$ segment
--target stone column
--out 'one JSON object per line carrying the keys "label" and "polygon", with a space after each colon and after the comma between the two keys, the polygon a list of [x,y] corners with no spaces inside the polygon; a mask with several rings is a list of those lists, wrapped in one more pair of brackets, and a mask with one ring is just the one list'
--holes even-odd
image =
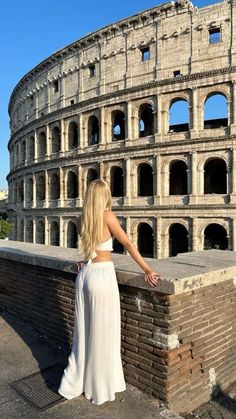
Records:
{"label": "stone column", "polygon": [[189,204],[197,204],[198,202],[198,195],[199,191],[197,191],[197,183],[198,185],[197,178],[197,153],[198,152],[194,151],[190,153],[191,159],[191,169],[189,171],[189,177],[191,177],[190,182],[191,186],[191,190],[188,191],[189,197]]}
{"label": "stone column", "polygon": [[161,220],[162,222],[161,218],[157,218],[156,221],[156,255],[157,259],[161,259],[162,255],[161,254],[161,226],[162,228],[161,223],[162,225]]}
{"label": "stone column", "polygon": [[63,217],[59,217],[59,245],[62,247],[64,247],[64,224],[62,218]]}
{"label": "stone column", "polygon": [[133,137],[133,131],[132,122],[133,124],[132,117],[132,103],[130,102],[127,103],[126,118],[126,133],[127,133],[126,137],[126,141],[132,141]]}
{"label": "stone column", "polygon": [[49,156],[51,155],[51,138],[49,125],[47,123],[46,128],[46,155]]}
{"label": "stone column", "polygon": [[99,164],[99,174],[101,179],[103,179],[105,174],[104,171],[105,173],[104,163],[102,160]]}
{"label": "stone column", "polygon": [[161,203],[161,165],[160,156],[155,155],[155,165],[154,169],[156,188],[156,192],[154,198],[154,205],[160,205]]}
{"label": "stone column", "polygon": [[61,140],[61,152],[64,152],[65,150],[65,128],[64,119],[61,119],[60,124]]}
{"label": "stone column", "polygon": [[33,185],[33,196],[32,207],[35,208],[37,207],[36,192],[36,178],[35,174],[32,175]]}
{"label": "stone column", "polygon": [[157,143],[161,141],[162,137],[162,112],[161,108],[162,104],[162,97],[160,93],[157,97],[157,102],[156,117],[157,131],[155,135],[155,143]]}
{"label": "stone column", "polygon": [[82,151],[85,146],[86,146],[84,137],[83,122],[83,115],[81,114],[80,113],[78,117],[79,119],[79,147]]}
{"label": "stone column", "polygon": [[35,245],[36,241],[36,221],[34,217],[32,221],[33,221],[33,242]]}
{"label": "stone column", "polygon": [[199,117],[198,112],[199,108],[198,103],[198,92],[197,87],[193,87],[192,90],[191,102],[190,111],[191,111],[190,118],[191,116],[190,121],[191,125],[190,126],[190,138],[194,138],[198,137],[198,130],[199,126],[198,123]]}
{"label": "stone column", "polygon": [[65,197],[64,188],[64,172],[61,166],[59,169],[60,188],[60,206],[63,207],[64,201],[64,195]]}
{"label": "stone column", "polygon": [[83,187],[82,172],[83,174],[82,166],[80,165],[78,165],[78,197],[77,206],[82,207],[83,203]]}
{"label": "stone column", "polygon": [[47,93],[47,98],[46,103],[47,109],[47,113],[50,113],[51,103],[50,104],[51,100],[51,86],[49,81],[48,80],[46,85]]}
{"label": "stone column", "polygon": [[131,201],[131,165],[130,158],[126,158],[128,159],[125,159],[125,192],[124,201],[124,205],[130,205]]}
{"label": "stone column", "polygon": [[230,113],[229,117],[230,129],[230,133],[232,134],[236,134],[236,81],[232,81],[231,90],[231,94]]}
{"label": "stone column", "polygon": [[232,251],[236,251],[236,218],[232,218],[231,221],[231,228],[232,240],[231,238],[232,244]]}
{"label": "stone column", "polygon": [[104,146],[106,143],[106,135],[105,137],[106,129],[105,112],[105,111],[104,107],[101,107],[100,112],[100,143],[99,141],[100,148],[104,148]]}
{"label": "stone column", "polygon": [[[127,216],[125,221],[126,229],[126,233],[128,237],[132,242],[133,240],[133,236],[131,232],[131,220],[129,216],[128,217]],[[124,254],[126,254],[127,256],[128,252],[124,247]]]}
{"label": "stone column", "polygon": [[45,207],[48,208],[49,202],[49,179],[48,172],[46,169],[44,173],[45,173]]}
{"label": "stone column", "polygon": [[35,137],[34,146],[34,161],[37,162],[38,158],[38,133],[36,129],[34,131],[34,139]]}
{"label": "stone column", "polygon": [[231,172],[231,188],[230,199],[230,203],[236,203],[236,149],[231,149],[231,171],[228,172],[228,177]]}
{"label": "stone column", "polygon": [[45,216],[45,221],[44,219],[45,223],[45,245],[50,245],[50,227],[49,223],[48,218],[49,217]]}

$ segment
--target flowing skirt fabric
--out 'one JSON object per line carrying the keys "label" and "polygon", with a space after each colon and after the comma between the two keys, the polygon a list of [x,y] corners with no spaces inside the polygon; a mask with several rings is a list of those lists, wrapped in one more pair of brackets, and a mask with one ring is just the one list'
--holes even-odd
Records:
{"label": "flowing skirt fabric", "polygon": [[107,261],[105,262],[97,262],[84,265],[76,277],[75,302],[75,312],[73,338],[71,352],[68,359],[68,364],[64,371],[58,391],[63,396],[69,400],[85,392],[85,397],[93,401],[93,403],[98,405],[115,399],[115,393],[124,391],[126,388],[122,366],[121,355],[121,330],[120,303],[119,292],[113,261]]}

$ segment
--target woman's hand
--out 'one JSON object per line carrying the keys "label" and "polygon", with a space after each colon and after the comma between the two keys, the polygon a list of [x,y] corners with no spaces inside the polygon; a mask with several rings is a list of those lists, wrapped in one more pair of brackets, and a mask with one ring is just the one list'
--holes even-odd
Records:
{"label": "woman's hand", "polygon": [[149,272],[145,272],[144,277],[145,281],[152,286],[153,286],[153,287],[157,285],[161,278],[161,274],[154,271],[147,271]]}
{"label": "woman's hand", "polygon": [[77,265],[77,271],[79,272],[81,270],[82,266],[82,262],[78,262]]}

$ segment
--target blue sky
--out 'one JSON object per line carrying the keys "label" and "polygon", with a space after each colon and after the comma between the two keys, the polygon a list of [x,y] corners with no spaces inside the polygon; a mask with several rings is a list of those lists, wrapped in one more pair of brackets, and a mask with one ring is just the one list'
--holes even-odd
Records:
{"label": "blue sky", "polygon": [[[0,189],[7,188],[6,176],[9,171],[9,160],[7,146],[10,134],[9,129],[9,120],[7,111],[9,98],[14,87],[23,75],[49,55],[86,34],[108,24],[139,12],[166,2],[167,1],[143,0],[121,0],[117,1],[105,0],[96,1],[92,0],[71,0],[67,1],[59,0],[41,0],[37,2],[29,0],[13,1],[3,1],[0,7],[0,49],[1,55],[0,78]],[[192,3],[199,8],[209,4],[217,3],[217,1],[196,0]]]}

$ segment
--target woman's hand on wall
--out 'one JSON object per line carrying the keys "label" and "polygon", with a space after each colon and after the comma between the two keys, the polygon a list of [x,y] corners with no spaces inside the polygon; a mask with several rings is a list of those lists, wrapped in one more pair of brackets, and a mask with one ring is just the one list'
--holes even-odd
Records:
{"label": "woman's hand on wall", "polygon": [[144,278],[146,282],[152,286],[156,286],[161,279],[161,274],[158,273],[154,271],[149,271],[151,272],[147,272],[144,274]]}

